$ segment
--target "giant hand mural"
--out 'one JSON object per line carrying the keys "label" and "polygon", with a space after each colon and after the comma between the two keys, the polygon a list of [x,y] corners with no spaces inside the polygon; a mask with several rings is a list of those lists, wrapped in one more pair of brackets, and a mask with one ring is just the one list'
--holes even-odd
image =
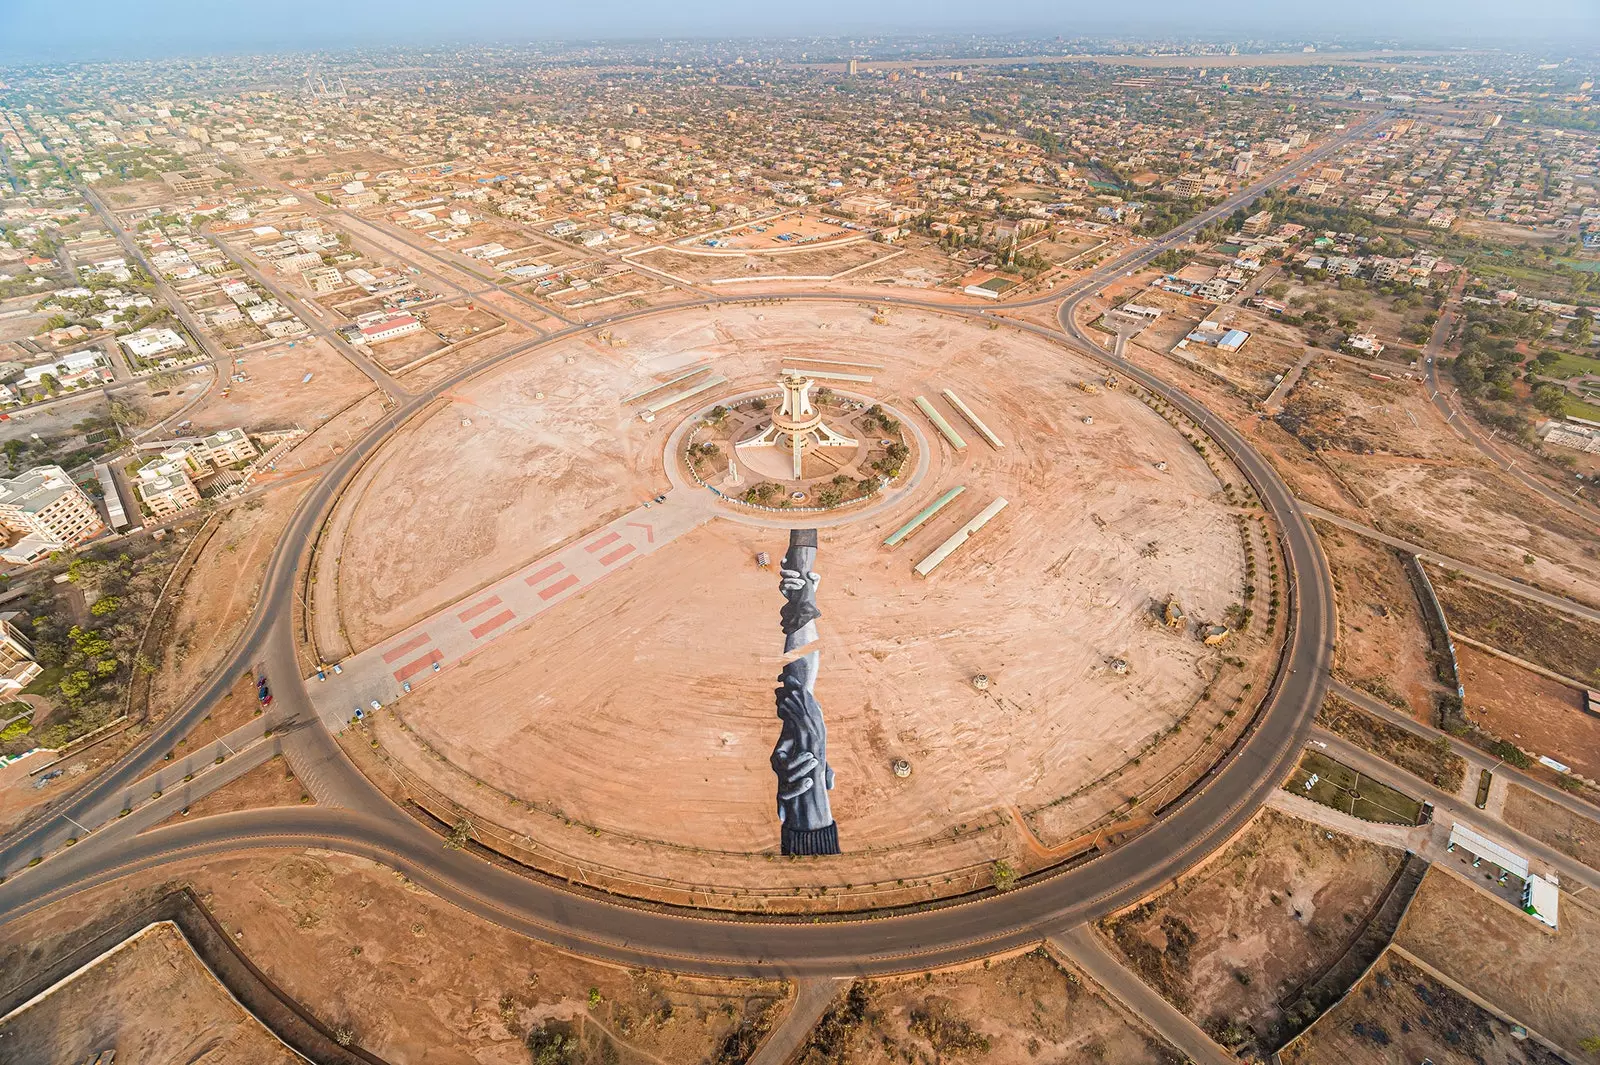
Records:
{"label": "giant hand mural", "polygon": [[[814,650],[790,660],[779,674],[775,708],[782,727],[770,761],[777,780],[777,809],[782,828],[781,850],[784,855],[839,854],[838,836],[828,795],[835,778],[826,756],[826,726],[813,690],[820,663],[820,653]],[[818,640],[816,624],[821,615],[815,599],[820,578],[814,570],[818,542],[816,529],[791,530],[789,548],[780,566],[780,590],[787,601],[780,614],[787,655],[801,650]]]}

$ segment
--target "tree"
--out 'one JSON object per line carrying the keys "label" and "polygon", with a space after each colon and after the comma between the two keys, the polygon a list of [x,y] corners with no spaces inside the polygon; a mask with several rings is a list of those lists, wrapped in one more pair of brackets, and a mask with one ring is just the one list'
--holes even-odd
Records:
{"label": "tree", "polygon": [[116,611],[120,605],[120,598],[113,596],[104,596],[96,601],[90,608],[90,613],[97,617],[103,617]]}
{"label": "tree", "polygon": [[49,394],[53,396],[59,394],[62,386],[58,378],[52,374],[48,373],[41,375],[40,382]]}
{"label": "tree", "polygon": [[1531,400],[1536,409],[1548,416],[1554,418],[1562,416],[1565,410],[1565,390],[1555,385],[1548,383],[1541,383],[1532,390]]}

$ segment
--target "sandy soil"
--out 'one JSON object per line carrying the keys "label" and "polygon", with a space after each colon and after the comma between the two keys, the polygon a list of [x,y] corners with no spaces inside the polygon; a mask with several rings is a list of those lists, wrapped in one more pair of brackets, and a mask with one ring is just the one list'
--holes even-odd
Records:
{"label": "sandy soil", "polygon": [[893,248],[865,240],[853,243],[811,247],[778,253],[751,252],[744,254],[700,252],[672,249],[652,250],[636,257],[639,264],[691,283],[699,283],[720,279],[792,277],[830,277],[893,255]]}
{"label": "sandy soil", "polygon": [[[127,903],[139,888],[159,882],[191,885],[267,977],[330,1026],[350,1027],[358,1045],[389,1062],[437,1065],[524,1065],[530,1059],[523,1042],[533,1028],[549,1022],[609,1031],[616,1055],[595,1054],[593,1061],[637,1065],[715,1060],[724,1042],[742,1027],[762,1024],[771,1006],[785,995],[781,983],[754,981],[710,981],[611,967],[568,956],[463,913],[379,864],[342,856],[273,854],[174,865],[153,876],[97,889],[0,928],[0,967],[20,972],[30,958],[50,957],[101,911]],[[167,1016],[159,1003],[149,1012]]]}
{"label": "sandy soil", "polygon": [[1398,556],[1385,546],[1328,525],[1317,524],[1317,531],[1333,572],[1339,629],[1335,650],[1335,669],[1354,685],[1368,691],[1402,695],[1414,714],[1431,712],[1431,692],[1436,688],[1427,631],[1413,590]]}
{"label": "sandy soil", "polygon": [[1512,784],[1508,788],[1503,817],[1506,823],[1552,846],[1593,869],[1600,870],[1600,822],[1580,816],[1525,789]]}
{"label": "sandy soil", "polygon": [[1385,1065],[1429,1059],[1437,1065],[1560,1065],[1561,1059],[1534,1042],[1514,1039],[1509,1026],[1392,952],[1387,952],[1345,998],[1282,1054],[1285,1065]]}
{"label": "sandy soil", "polygon": [[152,704],[159,706],[177,706],[210,675],[234,644],[250,616],[271,552],[300,499],[314,482],[307,480],[269,492],[230,509],[206,544],[189,575],[152,688]]}
{"label": "sandy soil", "polygon": [[1282,1021],[1277,1000],[1340,955],[1405,857],[1398,851],[1326,831],[1305,822],[1266,809],[1243,835],[1194,873],[1138,907],[1101,923],[1139,975],[1204,1027],[1239,1022],[1266,1036]]}
{"label": "sandy soil", "polygon": [[172,924],[154,925],[66,985],[0,1026],[0,1045],[9,1061],[74,1062],[92,1058],[101,1051],[115,1050],[117,1059],[151,1065],[292,1065],[302,1060],[232,999]]}
{"label": "sandy soil", "polygon": [[[650,433],[617,402],[647,373],[659,378],[713,356],[717,370],[758,384],[802,341],[793,316],[813,321],[809,352],[888,365],[872,388],[904,410],[908,397],[954,386],[1009,443],[1001,453],[977,442],[959,460],[943,453],[924,487],[881,517],[823,533],[825,667],[817,692],[829,716],[836,810],[852,850],[908,845],[1017,809],[1046,844],[1063,842],[1205,741],[1199,728],[1155,758],[1146,749],[1188,710],[1217,667],[1216,653],[1152,620],[1152,608],[1176,593],[1192,619],[1216,618],[1242,594],[1242,540],[1202,460],[1150,411],[1124,392],[1085,396],[1068,385],[1092,372],[1046,343],[921,315],[897,314],[885,328],[854,307],[829,311],[762,308],[635,327],[624,349],[566,346],[475,383],[384,457],[356,507],[355,528],[339,550],[341,614],[361,645],[535,555],[541,545],[570,539],[607,505],[627,505],[618,482],[655,475]],[[770,769],[772,679],[779,649],[773,574],[754,565],[756,552],[783,553],[784,533],[721,521],[694,531],[535,619],[407,696],[401,714],[417,736],[475,777],[534,806],[603,830],[683,847],[761,853],[775,846]],[[909,575],[911,565],[997,494],[1013,506],[927,582]],[[880,540],[949,484],[967,484],[967,494],[896,553]],[[490,515],[461,529],[457,570],[442,569],[433,545],[442,521],[482,511]],[[1055,805],[1143,753],[1146,764],[1086,805]],[[495,820],[524,827],[536,814],[493,805]],[[889,766],[903,756],[916,768],[910,779],[895,778]],[[1106,668],[1115,657],[1132,664],[1124,677]],[[992,678],[986,693],[969,684],[978,671]],[[1232,653],[1254,655],[1249,637]]]}
{"label": "sandy soil", "polygon": [[1594,605],[1600,603],[1600,548],[1590,526],[1543,501],[1495,470],[1476,465],[1467,467],[1376,457],[1361,458],[1334,453],[1328,459],[1345,478],[1356,485],[1370,506],[1369,522],[1375,517],[1387,532],[1458,558]]}
{"label": "sandy soil", "polygon": [[[1429,871],[1394,938],[1396,943],[1575,1054],[1580,1040],[1596,1034],[1595,989],[1600,983],[1600,914],[1577,896],[1562,894],[1559,930],[1553,933],[1454,876]],[[1599,1054],[1579,1060],[1600,1060]]]}
{"label": "sandy soil", "polygon": [[[243,384],[224,380],[190,416],[197,431],[209,431],[240,426],[251,430],[299,426],[309,431],[373,387],[370,380],[321,339],[297,340],[292,348],[286,343],[237,356],[234,369],[248,376]],[[302,383],[306,373],[315,374],[311,382]],[[226,398],[220,396],[224,386],[232,391]]]}
{"label": "sandy soil", "polygon": [[236,811],[270,807],[311,804],[309,795],[281,755],[277,755],[191,804],[186,811],[175,814],[165,823]]}
{"label": "sandy soil", "polygon": [[1600,720],[1583,711],[1585,693],[1460,642],[1456,645],[1468,717],[1499,738],[1507,739],[1533,754],[1549,756],[1591,779],[1600,778]]}
{"label": "sandy soil", "polygon": [[1600,683],[1600,625],[1550,610],[1522,598],[1505,595],[1432,567],[1430,576],[1453,631],[1495,647],[1553,671],[1594,685]]}
{"label": "sandy soil", "polygon": [[909,1061],[981,1060],[999,1062],[1047,1061],[1061,1065],[1113,1062],[1129,1065],[1167,1065],[1180,1059],[1074,973],[1065,972],[1042,949],[992,965],[920,978],[856,984],[829,1009],[798,1057],[797,1065],[826,1065],[846,1061],[854,1065],[888,1065]]}

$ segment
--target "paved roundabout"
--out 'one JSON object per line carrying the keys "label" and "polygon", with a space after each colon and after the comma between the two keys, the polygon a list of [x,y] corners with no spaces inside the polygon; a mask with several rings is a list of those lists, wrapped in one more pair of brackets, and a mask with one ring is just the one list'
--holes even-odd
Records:
{"label": "paved roundabout", "polygon": [[[294,514],[270,562],[255,612],[237,648],[211,681],[111,770],[81,789],[53,816],[12,837],[0,853],[0,923],[132,873],[187,859],[247,849],[334,850],[382,861],[471,913],[562,947],[617,963],[718,975],[791,975],[907,972],[964,962],[1019,948],[1134,902],[1218,848],[1245,824],[1291,768],[1326,691],[1335,628],[1330,574],[1309,521],[1271,466],[1237,433],[1186,393],[1084,341],[1072,321],[1072,309],[1097,286],[1143,264],[1197,227],[1239,205],[1231,199],[1164,238],[1084,279],[1070,291],[1031,302],[1062,300],[1063,332],[1012,320],[1003,327],[1029,331],[1092,357],[1163,399],[1201,427],[1241,470],[1275,523],[1286,563],[1288,644],[1261,711],[1243,738],[1141,834],[1086,861],[1044,872],[1009,892],[986,891],[926,909],[820,920],[731,919],[685,909],[634,906],[523,875],[442,844],[441,839],[392,805],[351,766],[314,713],[301,683],[292,628],[300,565],[341,489],[389,435],[447,391],[531,349],[632,319],[699,306],[772,300],[860,302],[834,293],[755,294],[648,309],[561,330],[447,379],[395,409],[337,462]],[[285,753],[320,802],[315,809],[269,809],[227,814],[135,834],[110,825],[63,851],[77,833],[65,819],[115,801],[205,714],[247,664],[263,660],[277,696]],[[875,295],[873,302],[988,317],[987,312]]]}

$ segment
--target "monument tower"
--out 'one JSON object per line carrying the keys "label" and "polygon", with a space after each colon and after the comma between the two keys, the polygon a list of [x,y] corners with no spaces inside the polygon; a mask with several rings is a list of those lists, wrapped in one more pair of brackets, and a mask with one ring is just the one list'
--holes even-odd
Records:
{"label": "monument tower", "polygon": [[810,401],[810,391],[815,382],[799,373],[785,373],[780,375],[783,397],[778,410],[758,434],[735,445],[738,449],[789,446],[792,456],[792,476],[797,480],[803,477],[803,457],[806,447],[856,447],[860,441],[841,435],[824,422],[821,412]]}

